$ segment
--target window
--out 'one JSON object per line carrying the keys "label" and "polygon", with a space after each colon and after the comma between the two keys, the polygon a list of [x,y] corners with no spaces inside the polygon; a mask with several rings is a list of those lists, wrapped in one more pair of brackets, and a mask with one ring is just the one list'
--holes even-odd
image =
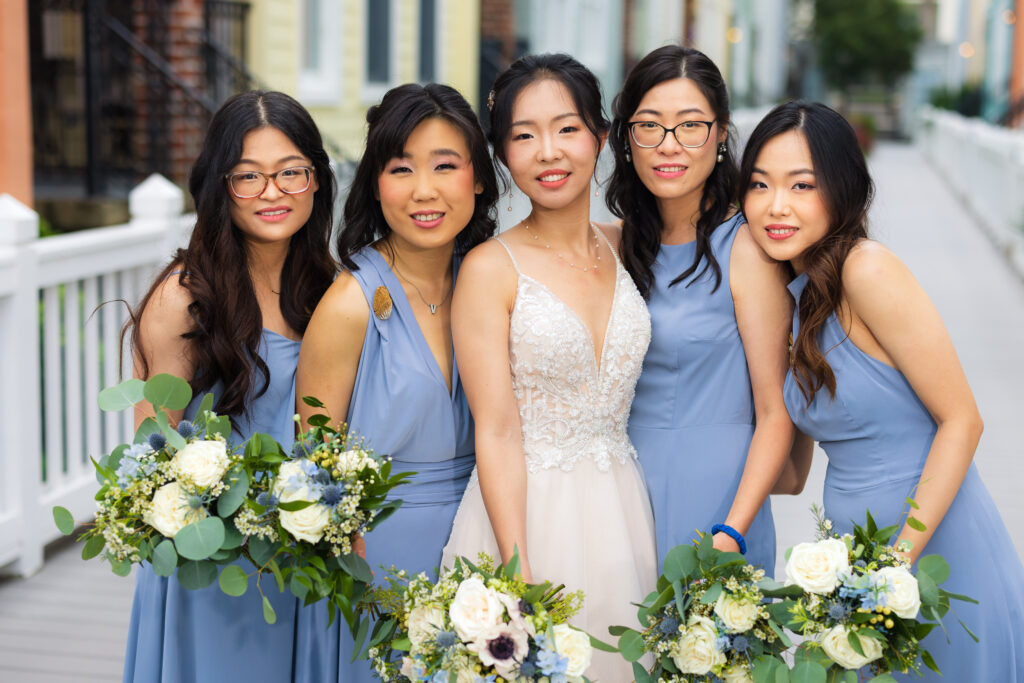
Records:
{"label": "window", "polygon": [[422,83],[437,81],[437,31],[438,17],[436,0],[421,0],[420,4],[419,25],[419,79]]}
{"label": "window", "polygon": [[299,0],[299,45],[300,59],[297,92],[299,98],[304,104],[328,105],[337,103],[341,95],[342,76],[340,68],[341,58],[341,48],[339,38],[342,34],[341,11],[341,0]]}
{"label": "window", "polygon": [[376,84],[388,84],[391,80],[391,0],[367,0],[367,13],[366,70],[368,82]]}

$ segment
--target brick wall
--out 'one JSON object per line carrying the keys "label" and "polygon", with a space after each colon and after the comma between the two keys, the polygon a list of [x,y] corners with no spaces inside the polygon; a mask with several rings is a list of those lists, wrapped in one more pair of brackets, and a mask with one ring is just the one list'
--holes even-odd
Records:
{"label": "brick wall", "polygon": [[515,20],[514,0],[481,0],[480,19],[481,25],[480,32],[481,40],[486,41],[491,40],[501,42],[501,55],[504,61],[502,68],[508,65],[515,56],[516,25]]}

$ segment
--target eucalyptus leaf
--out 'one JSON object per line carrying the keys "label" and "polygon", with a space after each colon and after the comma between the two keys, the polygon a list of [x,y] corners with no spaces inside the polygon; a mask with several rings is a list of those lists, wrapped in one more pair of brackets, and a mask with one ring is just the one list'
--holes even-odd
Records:
{"label": "eucalyptus leaf", "polygon": [[52,512],[54,521],[59,531],[65,536],[70,535],[74,532],[75,526],[74,518],[68,510],[61,506],[55,506]]}
{"label": "eucalyptus leaf", "polygon": [[918,586],[922,605],[933,606],[938,605],[939,599],[939,590],[934,580],[929,573],[923,571],[919,571],[917,577]]}
{"label": "eucalyptus leaf", "polygon": [[896,679],[892,677],[889,673],[881,673],[873,678],[869,679],[868,683],[897,683]]}
{"label": "eucalyptus leaf", "polygon": [[248,585],[248,577],[246,573],[240,566],[232,564],[224,567],[219,576],[218,581],[220,588],[225,594],[237,597],[242,595],[247,591]]}
{"label": "eucalyptus leaf", "polygon": [[611,653],[615,653],[619,652],[617,647],[588,634],[589,636],[591,646],[595,649],[598,650]]}
{"label": "eucalyptus leaf", "polygon": [[174,449],[179,450],[183,449],[186,445],[186,441],[175,429],[170,426],[167,415],[163,410],[156,411],[156,422],[167,441]]}
{"label": "eucalyptus leaf", "polygon": [[82,548],[81,555],[83,560],[88,560],[97,556],[103,549],[105,545],[105,540],[102,535],[96,535],[89,538]]}
{"label": "eucalyptus leaf", "polygon": [[217,517],[208,517],[183,527],[175,536],[175,546],[179,555],[190,560],[202,560],[208,558],[220,548],[225,538],[225,529],[222,520]]}
{"label": "eucalyptus leaf", "polygon": [[225,531],[224,540],[219,548],[222,550],[228,550],[238,548],[241,546],[245,537],[238,530],[233,523],[225,524]]}
{"label": "eucalyptus leaf", "polygon": [[101,410],[111,412],[121,411],[132,407],[137,403],[143,400],[144,396],[143,390],[145,382],[141,379],[133,378],[114,386],[103,389],[98,396],[98,403]]}
{"label": "eucalyptus leaf", "polygon": [[639,662],[633,662],[632,665],[635,683],[654,683],[654,680],[650,674]]}
{"label": "eucalyptus leaf", "polygon": [[185,588],[189,590],[197,590],[211,585],[217,579],[217,566],[213,563],[207,560],[199,561],[188,561],[184,563],[178,568],[177,577],[180,584]]}
{"label": "eucalyptus leaf", "polygon": [[183,409],[187,407],[192,397],[192,389],[186,380],[167,373],[159,373],[145,381],[143,391],[144,398],[154,405],[154,408],[163,408],[174,411]]}
{"label": "eucalyptus leaf", "polygon": [[178,563],[178,555],[175,549],[174,544],[171,540],[164,540],[155,547],[152,558],[152,564],[154,573],[159,576],[168,577],[172,575]]}
{"label": "eucalyptus leaf", "polygon": [[277,548],[276,544],[259,537],[249,536],[247,543],[247,547],[249,555],[254,563],[259,567],[265,565],[275,555]]}
{"label": "eucalyptus leaf", "polygon": [[696,549],[691,545],[679,545],[670,550],[665,559],[663,566],[664,576],[670,582],[691,577],[696,571],[698,567],[698,563]]}
{"label": "eucalyptus leaf", "polygon": [[715,603],[723,592],[723,588],[722,584],[716,582],[711,584],[701,597],[700,602],[704,604],[711,604]]}
{"label": "eucalyptus leaf", "polygon": [[206,412],[213,411],[214,397],[212,393],[205,393],[195,414],[195,418],[192,423],[198,428],[204,429],[206,424]]}
{"label": "eucalyptus leaf", "polygon": [[121,577],[125,577],[129,575],[131,571],[131,563],[126,560],[123,561],[112,558],[110,560],[112,570],[114,574]]}
{"label": "eucalyptus leaf", "polygon": [[245,470],[237,466],[227,472],[226,480],[229,484],[229,488],[219,496],[217,503],[217,512],[220,517],[225,518],[235,513],[244,502],[250,483],[248,475]]}
{"label": "eucalyptus leaf", "polygon": [[263,615],[266,623],[271,624],[276,623],[276,613],[267,597],[263,595],[262,600]]}
{"label": "eucalyptus leaf", "polygon": [[227,439],[231,436],[231,425],[230,418],[226,416],[219,416],[208,420],[206,427],[206,433],[208,437],[220,435]]}
{"label": "eucalyptus leaf", "polygon": [[794,683],[826,683],[826,669],[816,662],[805,660],[797,663],[790,673],[790,680]]}
{"label": "eucalyptus leaf", "polygon": [[341,555],[337,558],[345,571],[356,580],[365,583],[370,583],[373,579],[373,573],[369,565],[365,560],[354,553],[350,553]]}
{"label": "eucalyptus leaf", "polygon": [[620,653],[627,661],[634,662],[638,661],[644,654],[644,643],[641,634],[633,630],[629,630],[620,637],[618,643]]}
{"label": "eucalyptus leaf", "polygon": [[140,424],[135,433],[133,439],[133,443],[142,443],[146,442],[151,434],[161,432],[160,428],[156,421],[151,417],[146,417]]}
{"label": "eucalyptus leaf", "polygon": [[942,557],[938,555],[928,555],[917,560],[917,568],[919,573],[923,572],[929,575],[932,580],[937,584],[942,583],[948,579],[950,571],[949,563]]}

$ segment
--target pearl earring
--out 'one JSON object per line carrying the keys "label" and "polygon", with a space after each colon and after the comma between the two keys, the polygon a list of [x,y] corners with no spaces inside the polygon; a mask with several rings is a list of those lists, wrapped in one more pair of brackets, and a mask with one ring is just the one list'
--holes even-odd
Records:
{"label": "pearl earring", "polygon": [[508,198],[508,202],[507,211],[511,213],[513,209],[512,204],[512,202],[513,190],[511,186],[509,189]]}
{"label": "pearl earring", "polygon": [[718,147],[717,162],[720,163],[724,160],[727,149],[726,145],[723,141]]}

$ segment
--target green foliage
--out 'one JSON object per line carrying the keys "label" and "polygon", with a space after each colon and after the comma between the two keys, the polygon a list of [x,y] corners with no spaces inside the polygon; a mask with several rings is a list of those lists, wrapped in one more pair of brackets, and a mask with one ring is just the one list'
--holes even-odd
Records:
{"label": "green foliage", "polygon": [[178,554],[190,560],[204,560],[208,558],[220,548],[225,539],[225,528],[222,520],[217,517],[208,517],[197,522],[187,525],[176,534],[174,541]]}
{"label": "green foliage", "polygon": [[108,411],[121,411],[132,407],[144,398],[144,381],[132,378],[112,387],[108,387],[100,392],[98,396],[98,403],[101,410]]}
{"label": "green foliage", "polygon": [[247,591],[248,585],[248,577],[243,569],[237,565],[232,564],[224,567],[219,576],[218,582],[221,589],[224,593],[233,596],[241,596]]}
{"label": "green foliage", "polygon": [[829,85],[845,93],[853,86],[878,82],[891,89],[913,68],[916,49],[922,37],[922,33],[913,10],[902,0],[861,0],[857,2],[846,0],[814,0],[814,12],[813,39],[824,78]]}
{"label": "green foliage", "polygon": [[190,385],[186,380],[166,373],[160,373],[145,381],[143,392],[144,398],[154,405],[154,409],[164,408],[170,410],[183,410],[191,400],[192,392]]}
{"label": "green foliage", "polygon": [[54,521],[59,531],[64,535],[69,535],[73,533],[75,526],[73,517],[69,511],[65,508],[60,506],[53,507],[53,515]]}

